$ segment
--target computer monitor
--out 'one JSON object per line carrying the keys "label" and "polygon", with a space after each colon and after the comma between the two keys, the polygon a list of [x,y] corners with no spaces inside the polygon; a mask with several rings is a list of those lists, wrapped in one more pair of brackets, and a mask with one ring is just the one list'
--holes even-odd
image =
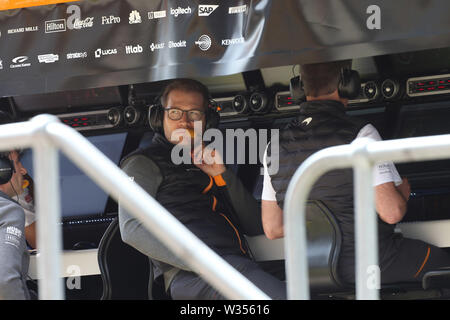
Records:
{"label": "computer monitor", "polygon": [[[78,217],[82,217],[100,215],[104,214],[108,196],[101,188],[60,152],[59,162],[60,178],[60,192],[62,215],[63,220]],[[119,164],[120,159],[125,142],[127,133],[118,133],[116,134],[108,134],[88,137],[87,139],[113,162]],[[27,149],[23,155],[21,161],[31,177],[34,178],[34,169],[32,165],[32,149]]]}

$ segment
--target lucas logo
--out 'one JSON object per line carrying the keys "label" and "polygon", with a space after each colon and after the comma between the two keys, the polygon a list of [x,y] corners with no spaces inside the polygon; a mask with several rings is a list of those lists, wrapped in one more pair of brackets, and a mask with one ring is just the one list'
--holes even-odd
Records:
{"label": "lucas logo", "polygon": [[201,16],[208,16],[219,6],[217,5],[199,5],[198,10],[198,15]]}

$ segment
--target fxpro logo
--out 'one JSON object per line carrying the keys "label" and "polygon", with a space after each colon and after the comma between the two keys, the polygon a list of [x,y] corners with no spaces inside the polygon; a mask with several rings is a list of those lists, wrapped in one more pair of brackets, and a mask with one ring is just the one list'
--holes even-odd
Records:
{"label": "fxpro logo", "polygon": [[102,25],[117,24],[119,24],[121,20],[120,17],[117,17],[113,15],[109,15],[111,16],[102,16]]}
{"label": "fxpro logo", "polygon": [[117,49],[104,49],[98,48],[95,52],[95,58],[101,58],[102,56],[115,55],[117,54]]}
{"label": "fxpro logo", "polygon": [[199,5],[198,10],[198,16],[208,16],[217,9],[218,5]]}

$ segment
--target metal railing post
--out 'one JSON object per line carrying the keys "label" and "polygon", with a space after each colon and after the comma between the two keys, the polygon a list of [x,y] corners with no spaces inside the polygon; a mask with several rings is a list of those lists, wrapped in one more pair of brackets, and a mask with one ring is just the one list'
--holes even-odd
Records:
{"label": "metal railing post", "polygon": [[60,277],[61,267],[61,244],[62,240],[60,223],[61,219],[59,180],[59,164],[58,149],[49,141],[46,131],[46,127],[49,123],[57,121],[55,117],[43,115],[32,119],[33,122],[41,123],[42,128],[35,133],[36,141],[33,147],[33,165],[35,174],[36,212],[38,217],[37,226],[37,244],[40,254],[37,260],[37,267],[39,282],[39,299],[44,300],[52,299],[56,300],[60,300],[64,299],[63,281]]}
{"label": "metal railing post", "polygon": [[380,276],[378,262],[378,234],[377,217],[374,208],[373,166],[366,147],[373,139],[364,138],[356,140],[354,144],[355,150],[353,158],[354,168],[354,200],[355,222],[355,264],[356,298],[359,300],[379,300]]}

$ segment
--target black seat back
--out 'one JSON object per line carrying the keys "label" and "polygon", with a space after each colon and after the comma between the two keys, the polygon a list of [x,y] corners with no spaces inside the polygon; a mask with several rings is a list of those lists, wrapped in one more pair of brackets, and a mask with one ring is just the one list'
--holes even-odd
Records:
{"label": "black seat back", "polygon": [[103,284],[103,289],[102,300],[121,299],[139,299],[146,300],[151,298],[151,287],[153,276],[151,263],[148,257],[122,241],[119,228],[118,218],[115,218],[111,223],[105,232],[100,242],[98,250],[98,261]]}
{"label": "black seat back", "polygon": [[342,235],[340,229],[334,216],[331,212],[321,201],[313,200],[307,201],[306,214],[307,244],[310,284],[312,292],[331,292],[341,289],[343,285],[338,276],[337,268],[342,239]]}

